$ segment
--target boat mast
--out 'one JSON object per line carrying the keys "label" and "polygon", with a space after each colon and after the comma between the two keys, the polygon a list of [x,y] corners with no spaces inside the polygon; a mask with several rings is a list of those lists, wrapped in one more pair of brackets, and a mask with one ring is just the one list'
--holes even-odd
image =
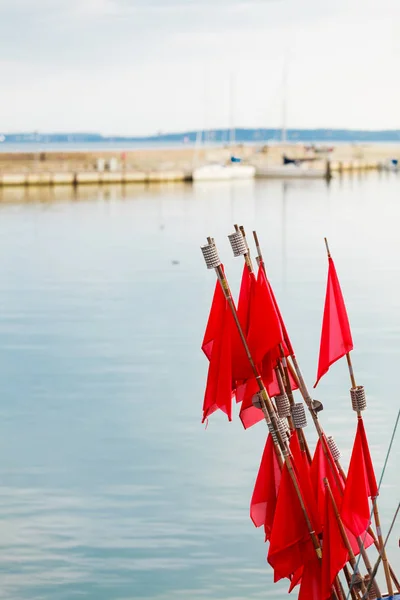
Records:
{"label": "boat mast", "polygon": [[288,66],[288,57],[286,52],[284,59],[283,69],[282,86],[282,119],[281,140],[282,144],[286,144],[287,140],[287,88]]}
{"label": "boat mast", "polygon": [[235,139],[234,116],[234,76],[232,72],[230,75],[229,87],[229,91],[230,113],[229,119],[230,131],[230,135],[229,139],[231,148],[235,143]]}

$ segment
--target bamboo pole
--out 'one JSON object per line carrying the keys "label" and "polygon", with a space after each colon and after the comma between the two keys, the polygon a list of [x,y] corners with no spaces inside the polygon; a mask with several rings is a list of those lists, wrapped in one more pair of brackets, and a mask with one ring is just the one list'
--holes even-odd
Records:
{"label": "bamboo pole", "polygon": [[[286,466],[298,499],[300,504],[301,508],[314,549],[317,556],[318,560],[322,560],[322,552],[318,537],[313,527],[304,502],[300,488],[293,466],[289,450],[283,440],[277,425],[277,421],[273,405],[252,357],[247,341],[240,324],[227,279],[221,265],[214,268],[231,312],[250,365],[258,385],[260,392],[260,399],[263,407],[265,417],[271,422]],[[213,239],[208,237],[208,244],[214,244]]]}
{"label": "bamboo pole", "polygon": [[[380,554],[375,564],[373,569],[368,583],[367,588],[362,600],[366,600],[368,598],[368,594],[374,582],[380,563],[382,559],[382,554]],[[395,522],[400,509],[400,502],[398,504],[387,535],[384,544],[384,548],[385,548],[392,531]],[[376,581],[375,586],[376,588]]]}

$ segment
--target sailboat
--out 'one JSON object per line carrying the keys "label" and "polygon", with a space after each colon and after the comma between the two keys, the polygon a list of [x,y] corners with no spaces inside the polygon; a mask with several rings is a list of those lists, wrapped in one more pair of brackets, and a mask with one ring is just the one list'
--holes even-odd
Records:
{"label": "sailboat", "polygon": [[[316,166],[309,162],[305,161],[288,160],[286,156],[282,156],[282,165],[270,164],[257,166],[256,173],[256,177],[263,178],[307,178],[316,179],[327,178],[329,173],[327,166]],[[282,108],[282,119],[281,144],[284,145],[287,143],[287,88],[288,66],[288,60],[285,56],[283,71],[283,80],[282,85],[283,89]]]}
{"label": "sailboat", "polygon": [[[256,173],[256,169],[253,165],[243,164],[242,163],[241,159],[231,155],[230,161],[227,165],[226,163],[213,162],[193,169],[192,176],[193,181],[207,181],[226,180],[249,179],[253,179]],[[230,148],[232,149],[235,143],[235,129],[233,125],[233,79],[231,75],[230,84],[230,116],[231,120],[230,137]]]}

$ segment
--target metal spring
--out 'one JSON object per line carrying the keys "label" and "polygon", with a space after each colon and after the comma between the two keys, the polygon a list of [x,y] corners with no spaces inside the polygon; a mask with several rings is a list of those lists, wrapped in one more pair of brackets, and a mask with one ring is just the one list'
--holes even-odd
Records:
{"label": "metal spring", "polygon": [[240,231],[236,231],[228,236],[229,240],[235,257],[242,256],[248,252],[244,238]]}
{"label": "metal spring", "polygon": [[267,422],[268,428],[275,444],[278,444],[278,438],[274,429],[272,422]]}
{"label": "metal spring", "polygon": [[355,412],[357,412],[365,410],[367,405],[366,401],[366,397],[365,390],[363,386],[359,386],[350,389],[351,399],[352,403],[352,407]]}
{"label": "metal spring", "polygon": [[333,458],[336,461],[340,459],[341,455],[340,451],[333,437],[329,436],[327,439],[328,445]]}
{"label": "metal spring", "polygon": [[211,243],[201,247],[201,251],[202,251],[205,262],[208,269],[214,269],[222,264],[219,257],[217,249],[215,243]]}
{"label": "metal spring", "polygon": [[286,394],[282,394],[275,397],[275,401],[277,409],[278,414],[280,418],[285,418],[291,415],[291,409],[289,400],[287,395]]}
{"label": "metal spring", "polygon": [[286,440],[289,435],[289,429],[286,418],[279,418],[278,416],[277,421],[277,426],[283,440],[283,441],[287,441]]}
{"label": "metal spring", "polygon": [[301,429],[307,426],[307,421],[304,407],[303,403],[295,403],[291,408],[294,427],[297,429]]}

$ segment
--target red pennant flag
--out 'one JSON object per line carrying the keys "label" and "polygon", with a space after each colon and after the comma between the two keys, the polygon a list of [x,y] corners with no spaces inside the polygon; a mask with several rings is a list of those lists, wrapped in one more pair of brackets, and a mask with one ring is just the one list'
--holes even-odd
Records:
{"label": "red pennant flag", "polygon": [[312,461],[310,474],[311,476],[312,485],[317,502],[320,520],[322,523],[325,516],[325,503],[326,489],[323,480],[327,478],[336,502],[340,508],[344,489],[343,482],[335,464],[326,440],[323,447],[321,440],[318,440]]}
{"label": "red pennant flag", "polygon": [[279,489],[274,519],[270,539],[270,546],[267,559],[269,563],[274,569],[274,580],[277,581],[282,578],[289,577],[301,567],[309,554],[309,545],[311,541],[304,515],[292,481],[285,463],[282,472],[281,483]]}
{"label": "red pennant flag", "polygon": [[298,600],[322,600],[321,595],[321,563],[315,554],[315,557],[310,558],[304,566]]}
{"label": "red pennant flag", "polygon": [[210,361],[203,406],[203,422],[214,412],[219,408],[227,414],[229,420],[231,420],[231,409],[233,392],[232,386],[231,340],[234,323],[232,315],[226,300],[224,298],[224,305],[220,300],[218,294],[214,294],[214,300],[217,295],[217,301],[213,305],[212,312],[214,320],[218,319],[219,329],[216,328],[213,335],[212,343],[208,342],[206,351],[210,351]]}
{"label": "red pennant flag", "polygon": [[251,315],[248,336],[248,342],[251,353],[256,364],[260,364],[267,353],[278,346],[283,340],[283,335],[278,316],[273,300],[269,286],[265,276],[263,268],[260,266],[258,271],[257,280],[255,287],[255,291],[251,308]]}
{"label": "red pennant flag", "polygon": [[289,595],[293,590],[301,581],[304,569],[304,566],[299,567],[291,577],[291,583],[288,591]]}
{"label": "red pennant flag", "polygon": [[327,492],[325,496],[325,511],[323,535],[322,572],[322,581],[321,600],[327,600],[331,598],[332,592],[332,586],[336,577],[348,560],[348,552],[343,540],[329,493]]}
{"label": "red pennant flag", "polygon": [[315,492],[311,478],[311,471],[310,466],[306,452],[301,449],[297,431],[292,433],[290,441],[290,449],[294,465],[296,470],[296,474],[308,515],[313,525],[313,529],[317,534],[321,532],[322,529]]}
{"label": "red pennant flag", "polygon": [[254,406],[252,400],[254,395],[259,391],[259,387],[255,378],[250,379],[236,390],[236,396],[237,402],[242,401],[239,416],[245,429],[249,428],[264,419],[264,415],[261,409]]}
{"label": "red pennant flag", "polygon": [[[326,451],[324,451],[321,441],[319,440],[315,450],[311,467],[311,476],[312,486],[317,499],[318,509],[321,522],[323,522],[325,515],[325,503],[326,489],[322,479],[327,478],[336,503],[339,509],[342,505],[344,490],[344,484],[335,464],[326,441],[323,441]],[[354,554],[357,556],[360,551],[356,538],[345,525],[347,535]],[[365,537],[363,533],[362,540],[366,549],[373,544],[373,539],[368,533]]]}
{"label": "red pennant flag", "polygon": [[350,327],[345,305],[335,267],[332,258],[329,256],[329,265],[327,286],[320,344],[320,351],[317,378],[314,389],[323,375],[327,373],[331,365],[347,353],[353,349],[353,344]]}
{"label": "red pennant flag", "polygon": [[226,301],[224,293],[218,280],[217,280],[214,293],[207,324],[201,348],[209,361],[211,358],[211,354],[214,341],[219,334],[221,326],[221,317],[224,313],[226,305]]}
{"label": "red pennant flag", "polygon": [[378,494],[378,488],[375,476],[367,439],[362,418],[359,418],[357,428],[344,494],[341,511],[341,515],[342,519],[345,524],[355,536],[361,535],[365,532],[369,525],[370,517],[370,507],[368,497],[375,498]]}
{"label": "red pennant flag", "polygon": [[270,293],[278,316],[281,328],[283,335],[285,348],[287,352],[286,356],[294,354],[293,348],[288,335],[286,327],[284,322],[274,293],[271,285],[267,277],[267,281],[270,289]]}
{"label": "red pennant flag", "polygon": [[266,540],[270,538],[271,531],[275,513],[278,491],[281,479],[281,472],[276,455],[272,438],[269,434],[266,442],[257,477],[250,505],[250,516],[253,522],[256,527],[264,526]]}
{"label": "red pennant flag", "polygon": [[[251,316],[251,309],[253,298],[255,292],[256,280],[254,273],[250,272],[245,263],[243,271],[240,289],[237,312],[239,321],[246,338],[248,333]],[[252,377],[253,373],[239,334],[235,326],[232,339],[232,374],[233,380],[239,383],[248,378]]]}

